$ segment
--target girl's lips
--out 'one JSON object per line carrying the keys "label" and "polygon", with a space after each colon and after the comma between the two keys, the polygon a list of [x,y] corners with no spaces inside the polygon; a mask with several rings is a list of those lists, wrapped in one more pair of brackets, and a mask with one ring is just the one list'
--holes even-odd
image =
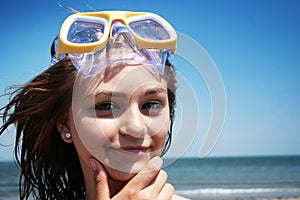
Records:
{"label": "girl's lips", "polygon": [[125,146],[127,147],[122,147],[120,148],[121,150],[136,154],[144,154],[148,152],[149,151],[149,147],[141,146]]}

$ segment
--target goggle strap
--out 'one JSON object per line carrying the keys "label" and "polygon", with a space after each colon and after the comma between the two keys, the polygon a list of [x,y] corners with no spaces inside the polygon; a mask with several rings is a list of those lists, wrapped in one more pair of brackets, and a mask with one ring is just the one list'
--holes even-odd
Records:
{"label": "goggle strap", "polygon": [[53,42],[51,48],[51,54],[52,56],[50,62],[50,66],[51,66],[57,63],[61,60],[65,58],[66,56],[66,54],[61,54],[59,58],[60,59],[56,59],[57,50],[58,46],[58,37],[56,37]]}

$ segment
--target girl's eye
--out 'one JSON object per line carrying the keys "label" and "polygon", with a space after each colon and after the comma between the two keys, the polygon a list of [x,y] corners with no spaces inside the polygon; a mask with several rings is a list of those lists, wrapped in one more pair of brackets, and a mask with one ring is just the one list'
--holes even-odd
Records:
{"label": "girl's eye", "polygon": [[159,111],[161,111],[163,107],[163,106],[160,101],[150,101],[144,104],[143,105],[141,108],[142,112],[143,112],[148,115],[154,115],[159,113]]}
{"label": "girl's eye", "polygon": [[95,109],[97,116],[102,117],[109,117],[113,116],[113,113],[120,108],[115,104],[111,102],[103,102],[105,103],[100,103],[95,106]]}
{"label": "girl's eye", "polygon": [[96,105],[95,108],[97,110],[106,111],[111,110],[116,106],[114,105],[110,102],[104,102],[106,103],[101,103]]}

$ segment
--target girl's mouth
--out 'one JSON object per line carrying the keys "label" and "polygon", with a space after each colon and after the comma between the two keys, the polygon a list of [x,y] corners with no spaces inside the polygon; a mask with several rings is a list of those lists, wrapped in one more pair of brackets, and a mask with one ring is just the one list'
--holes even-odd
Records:
{"label": "girl's mouth", "polygon": [[143,154],[148,153],[150,148],[146,146],[123,146],[125,147],[121,147],[120,149],[127,152],[137,154]]}

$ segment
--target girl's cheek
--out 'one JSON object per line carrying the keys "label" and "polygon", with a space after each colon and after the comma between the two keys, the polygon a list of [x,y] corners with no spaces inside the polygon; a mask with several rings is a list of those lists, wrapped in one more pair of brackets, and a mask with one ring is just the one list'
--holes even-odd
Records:
{"label": "girl's cheek", "polygon": [[80,138],[83,134],[83,137],[88,139],[91,140],[100,140],[104,142],[105,141],[112,141],[118,132],[118,128],[116,125],[116,124],[113,119],[102,119],[94,118],[96,119],[86,120],[81,126],[83,127],[79,129],[83,130],[79,132],[79,134]]}
{"label": "girl's cheek", "polygon": [[154,117],[151,122],[151,125],[150,123],[149,128],[151,132],[151,136],[164,137],[167,133],[169,125],[169,117],[167,112],[164,113],[164,114],[158,117]]}

